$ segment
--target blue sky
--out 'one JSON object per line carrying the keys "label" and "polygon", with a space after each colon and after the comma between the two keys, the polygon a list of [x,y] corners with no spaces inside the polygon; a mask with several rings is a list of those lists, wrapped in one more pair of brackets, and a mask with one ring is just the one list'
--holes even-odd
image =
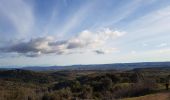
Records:
{"label": "blue sky", "polygon": [[40,65],[44,66],[49,65],[61,65],[84,64],[118,63],[125,62],[140,62],[163,61],[170,61],[170,0],[0,0],[0,66],[29,66]]}

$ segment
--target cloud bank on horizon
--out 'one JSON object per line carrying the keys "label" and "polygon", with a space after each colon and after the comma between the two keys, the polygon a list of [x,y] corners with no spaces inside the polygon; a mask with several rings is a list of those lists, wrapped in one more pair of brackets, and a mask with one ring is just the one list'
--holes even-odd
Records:
{"label": "cloud bank on horizon", "polygon": [[39,65],[72,64],[106,63],[121,62],[153,61],[169,61],[170,55],[169,41],[170,35],[170,1],[166,0],[128,0],[124,1],[120,0],[85,0],[81,1],[73,0],[28,0],[30,1],[22,0],[0,0],[0,66],[17,65]]}

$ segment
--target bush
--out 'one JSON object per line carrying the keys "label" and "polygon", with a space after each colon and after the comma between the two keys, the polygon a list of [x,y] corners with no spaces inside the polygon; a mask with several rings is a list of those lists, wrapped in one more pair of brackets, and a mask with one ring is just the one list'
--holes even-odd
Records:
{"label": "bush", "polygon": [[91,86],[89,85],[83,85],[82,88],[82,93],[80,94],[80,98],[85,99],[91,99],[93,94],[93,90]]}
{"label": "bush", "polygon": [[122,88],[118,90],[114,93],[115,97],[115,98],[130,97],[139,96],[147,94],[153,92],[154,89],[156,85],[155,83],[149,80],[145,81],[143,81],[139,83],[138,81],[138,83],[134,83],[129,86],[130,87]]}
{"label": "bush", "polygon": [[71,93],[70,88],[66,88],[64,89],[60,89],[62,90],[55,91],[51,93],[44,94],[42,98],[42,100],[71,100],[72,96],[72,91]]}
{"label": "bush", "polygon": [[105,78],[101,80],[102,84],[102,87],[100,87],[104,89],[102,90],[108,90],[112,88],[112,80],[111,79],[106,77],[107,78]]}

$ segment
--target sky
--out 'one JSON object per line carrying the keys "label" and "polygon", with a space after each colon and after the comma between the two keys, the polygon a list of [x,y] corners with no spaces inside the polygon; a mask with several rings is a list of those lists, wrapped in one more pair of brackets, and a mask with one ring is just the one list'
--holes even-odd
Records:
{"label": "sky", "polygon": [[17,67],[26,66],[40,66],[63,65],[86,64],[98,64],[115,63],[138,62],[170,61],[170,0],[0,0],[0,67],[19,66]]}

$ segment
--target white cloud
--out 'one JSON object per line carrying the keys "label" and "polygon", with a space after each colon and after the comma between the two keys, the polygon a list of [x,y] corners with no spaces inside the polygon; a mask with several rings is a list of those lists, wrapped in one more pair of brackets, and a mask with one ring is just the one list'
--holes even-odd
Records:
{"label": "white cloud", "polygon": [[73,48],[75,47],[79,47],[81,48],[85,47],[94,48],[99,47],[105,45],[105,44],[108,40],[116,38],[124,35],[126,32],[115,31],[108,28],[104,28],[104,29],[94,32],[92,32],[88,30],[83,31],[77,36],[73,38],[68,41],[69,44],[68,45]]}
{"label": "white cloud", "polygon": [[130,52],[132,53],[130,54],[134,54],[138,53],[134,50]]}
{"label": "white cloud", "polygon": [[[132,32],[136,34],[138,34],[136,33],[140,34],[135,36],[142,38],[146,36],[147,34],[147,37],[152,36],[157,34],[160,35],[160,33],[164,33],[170,30],[169,28],[170,22],[170,6],[163,8],[148,14],[136,20],[129,24],[128,24],[127,28],[131,30],[132,30]],[[160,26],[161,24],[161,28]]]}
{"label": "white cloud", "polygon": [[67,40],[58,41],[52,37],[42,37],[29,40],[31,41],[25,42],[21,42],[4,47],[0,48],[1,52],[16,52],[22,54],[26,55],[24,56],[34,57],[39,56],[43,54],[47,54],[54,53],[61,55],[60,54],[81,53],[88,51],[99,53],[109,53],[115,50],[117,50],[116,49],[112,47],[107,47],[106,49],[105,45],[106,45],[108,41],[121,36],[125,34],[125,32],[115,31],[108,28],[106,28],[104,29],[96,32],[88,31],[90,30],[85,30],[79,33],[80,34]]}
{"label": "white cloud", "polygon": [[156,46],[159,47],[165,47],[169,45],[166,43],[162,43]]}
{"label": "white cloud", "polygon": [[31,7],[22,0],[1,0],[0,3],[0,14],[6,17],[12,24],[14,26],[21,37],[26,36],[26,34],[28,34],[33,26],[34,24],[34,18]]}
{"label": "white cloud", "polygon": [[[126,26],[125,25],[125,30],[129,32],[129,34],[125,36],[123,41],[120,41],[127,46],[131,46],[135,44],[140,44],[144,42],[145,41],[150,44],[141,44],[146,47],[147,46],[151,46],[149,45],[154,44],[158,42],[159,41],[165,40],[168,41],[168,39],[170,36],[169,34],[170,28],[169,29],[170,23],[170,6],[166,6],[166,7],[155,10],[143,16],[136,19],[135,19]],[[129,42],[132,42],[129,44],[125,44]]]}
{"label": "white cloud", "polygon": [[[123,19],[127,18],[128,16],[134,12],[137,8],[141,6],[142,2],[142,0],[133,0],[129,2],[124,4],[124,6],[117,6],[119,7],[112,10],[110,9],[112,15],[109,15],[111,16],[103,21],[102,20],[97,23],[93,26],[91,27],[94,28],[99,27],[103,26],[101,27],[106,27],[111,26],[117,23]],[[149,1],[146,2],[148,3],[151,1],[147,2]]]}
{"label": "white cloud", "polygon": [[149,44],[147,43],[142,43],[142,46],[147,47],[145,46],[149,46]]}
{"label": "white cloud", "polygon": [[79,25],[88,14],[86,13],[92,10],[90,10],[94,5],[95,4],[94,1],[90,1],[92,2],[86,4],[82,6],[81,7],[81,8],[74,12],[73,15],[70,15],[69,18],[65,23],[63,27],[62,27],[60,32],[58,32],[64,35],[68,32],[72,30]]}

